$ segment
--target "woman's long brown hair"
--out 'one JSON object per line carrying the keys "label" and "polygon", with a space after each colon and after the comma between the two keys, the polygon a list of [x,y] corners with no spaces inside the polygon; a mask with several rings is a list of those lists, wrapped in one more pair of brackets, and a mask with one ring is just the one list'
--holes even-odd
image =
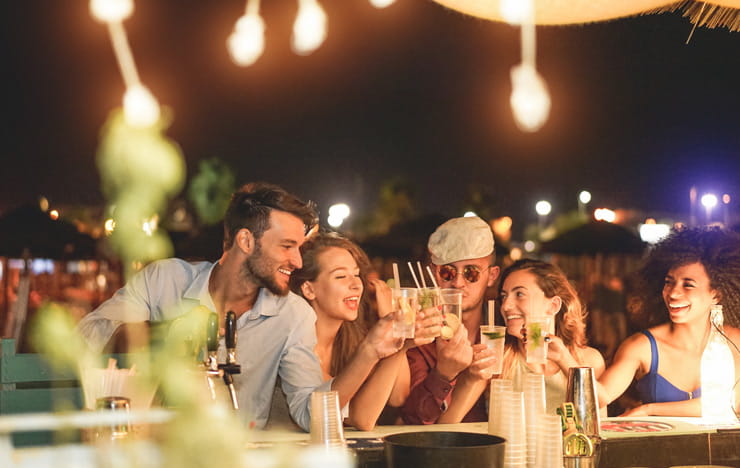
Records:
{"label": "woman's long brown hair", "polygon": [[[509,275],[517,271],[526,271],[533,275],[539,288],[544,292],[545,297],[550,298],[557,296],[561,298],[561,307],[555,317],[555,335],[561,338],[566,346],[577,361],[582,363],[581,349],[587,345],[585,320],[587,313],[578,296],[577,292],[561,269],[551,263],[530,259],[522,259],[517,261],[505,270],[500,279],[498,293],[500,297],[504,282]],[[508,346],[504,359],[504,376],[512,368],[515,356],[520,352],[515,339],[507,335]]]}
{"label": "woman's long brown hair", "polygon": [[302,260],[303,264],[302,268],[293,272],[290,281],[291,290],[297,294],[303,296],[301,285],[307,281],[314,281],[320,273],[320,256],[328,249],[334,247],[347,250],[352,256],[359,267],[360,275],[364,288],[357,320],[343,322],[335,336],[329,372],[331,376],[336,376],[352,358],[367,331],[362,319],[365,315],[365,310],[368,306],[366,299],[367,277],[372,265],[363,250],[350,240],[335,233],[317,233],[309,238],[301,247]]}

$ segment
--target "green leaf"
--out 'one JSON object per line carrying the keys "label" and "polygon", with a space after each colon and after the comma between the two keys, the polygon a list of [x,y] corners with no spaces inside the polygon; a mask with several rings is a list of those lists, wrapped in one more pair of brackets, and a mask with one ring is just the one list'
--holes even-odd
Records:
{"label": "green leaf", "polygon": [[496,332],[483,332],[484,337],[485,336],[489,339],[495,340],[496,339],[500,339],[505,337],[505,334]]}

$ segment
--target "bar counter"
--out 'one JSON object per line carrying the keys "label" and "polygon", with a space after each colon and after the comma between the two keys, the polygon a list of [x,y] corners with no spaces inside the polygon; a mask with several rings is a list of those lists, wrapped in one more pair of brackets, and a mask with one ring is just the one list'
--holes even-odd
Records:
{"label": "bar counter", "polygon": [[[602,420],[602,441],[599,445],[595,465],[599,468],[615,468],[638,467],[664,468],[691,465],[718,465],[740,468],[740,425],[731,427],[714,427],[699,425],[699,418],[673,418],[641,417],[637,418],[606,418]],[[459,424],[418,426],[378,426],[375,430],[365,432],[347,428],[344,433],[349,447],[355,453],[358,468],[386,468],[386,464],[382,437],[395,433],[421,431],[450,431],[487,433],[487,423],[463,423]],[[8,439],[4,438],[0,452],[0,466],[56,466],[40,460],[58,460],[67,458],[94,459],[91,445],[48,446],[8,448]],[[251,454],[269,456],[271,451],[278,458],[284,458],[286,453],[296,453],[309,444],[309,434],[292,430],[273,429],[266,431],[253,431],[247,448]],[[146,417],[152,423],[166,421],[168,417],[165,411],[160,412]],[[69,421],[58,421],[57,424],[67,425]],[[9,426],[2,431],[7,435],[10,425],[4,424]],[[78,427],[88,426],[89,421]],[[88,418],[93,415],[88,414],[81,415]]]}
{"label": "bar counter", "polygon": [[[636,418],[603,418],[602,423],[602,440],[596,457],[598,468],[613,468],[638,467],[664,468],[681,465],[721,465],[740,468],[740,426],[722,428],[701,425],[699,418],[640,417]],[[487,433],[488,423],[462,423],[458,424],[419,426],[378,426],[375,430],[366,432],[345,428],[345,435],[349,445],[356,453],[359,468],[386,468],[382,437],[394,433],[421,431],[453,431]],[[250,445],[255,448],[266,448],[279,446],[283,444],[308,444],[309,434],[274,430],[255,434],[255,440]]]}

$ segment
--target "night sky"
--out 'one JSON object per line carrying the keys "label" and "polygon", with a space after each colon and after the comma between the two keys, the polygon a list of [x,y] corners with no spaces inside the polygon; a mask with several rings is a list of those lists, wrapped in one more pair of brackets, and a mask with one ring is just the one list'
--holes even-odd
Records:
{"label": "night sky", "polygon": [[[691,24],[678,14],[653,15],[590,25],[538,28],[538,69],[549,85],[553,102],[550,120],[538,134],[524,134],[515,127],[508,102],[510,91],[509,69],[519,62],[519,31],[508,25],[480,20],[453,12],[427,0],[400,0],[385,10],[374,9],[366,0],[320,0],[330,18],[327,42],[311,56],[297,56],[290,51],[290,30],[297,9],[295,0],[262,0],[262,12],[267,27],[266,52],[254,66],[242,69],[231,63],[224,43],[245,6],[242,0],[152,0],[136,2],[136,12],[125,24],[141,78],[163,104],[174,109],[174,123],[167,133],[182,147],[191,177],[199,160],[218,156],[235,170],[238,181],[269,180],[318,202],[324,211],[329,203],[347,201],[358,213],[374,206],[380,182],[401,175],[416,189],[418,210],[457,216],[468,185],[479,184],[494,199],[495,215],[512,215],[516,224],[534,221],[534,202],[542,197],[552,201],[556,212],[575,208],[578,190],[590,189],[596,205],[644,209],[650,212],[688,212],[688,187],[734,194],[733,206],[740,200],[740,33],[699,28],[686,46]],[[0,210],[45,195],[55,204],[102,203],[95,160],[98,133],[110,110],[119,105],[124,89],[105,27],[91,19],[86,0],[1,2],[3,81]]]}

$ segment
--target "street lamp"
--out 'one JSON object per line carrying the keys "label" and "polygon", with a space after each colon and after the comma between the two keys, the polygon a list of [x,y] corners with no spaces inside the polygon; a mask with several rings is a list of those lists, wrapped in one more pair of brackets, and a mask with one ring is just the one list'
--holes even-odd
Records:
{"label": "street lamp", "polygon": [[327,221],[330,226],[334,228],[337,228],[341,226],[346,218],[350,215],[350,209],[348,205],[344,203],[340,203],[332,205],[329,209],[329,215]]}
{"label": "street lamp", "polygon": [[584,216],[586,215],[586,205],[591,201],[592,197],[590,191],[584,190],[579,193],[578,200],[578,209],[579,215]]}
{"label": "street lamp", "polygon": [[610,223],[614,223],[616,220],[616,214],[614,211],[607,208],[599,208],[594,211],[594,219],[598,221],[604,221]]}
{"label": "street lamp", "polygon": [[544,227],[546,218],[550,213],[552,209],[552,205],[548,201],[544,200],[541,200],[536,203],[535,208],[536,213],[539,215],[539,227],[541,231]]}
{"label": "street lamp", "polygon": [[717,205],[718,201],[717,196],[711,193],[706,193],[701,198],[701,204],[705,207],[706,213],[706,224],[709,224],[711,221],[711,213],[713,208]]}
{"label": "street lamp", "polygon": [[723,215],[725,227],[729,227],[730,220],[729,217],[729,205],[731,201],[731,198],[729,194],[725,193],[722,197],[723,207]]}

